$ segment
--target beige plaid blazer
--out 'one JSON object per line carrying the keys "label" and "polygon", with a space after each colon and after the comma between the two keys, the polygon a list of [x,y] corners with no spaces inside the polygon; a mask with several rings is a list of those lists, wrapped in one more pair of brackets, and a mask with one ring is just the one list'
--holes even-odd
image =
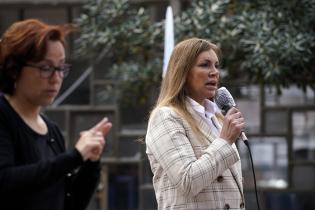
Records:
{"label": "beige plaid blazer", "polygon": [[237,149],[235,145],[229,145],[226,141],[215,136],[207,122],[188,105],[187,106],[189,110],[197,121],[201,130],[208,138],[203,140],[198,139],[186,121],[179,116],[171,107],[160,107],[150,119],[146,136],[146,152],[148,156],[153,174],[153,184],[159,209],[205,210],[224,209],[244,209],[244,201],[240,158]]}

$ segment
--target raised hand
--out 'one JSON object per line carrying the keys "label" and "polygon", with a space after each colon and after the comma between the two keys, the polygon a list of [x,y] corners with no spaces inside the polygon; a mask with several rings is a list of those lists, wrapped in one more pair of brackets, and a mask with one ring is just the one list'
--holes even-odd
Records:
{"label": "raised hand", "polygon": [[239,136],[245,125],[245,122],[241,112],[236,108],[234,107],[232,107],[227,113],[224,118],[224,120],[222,128],[220,135],[220,138],[224,139],[230,143],[231,144],[232,144],[236,141]]}
{"label": "raised hand", "polygon": [[90,129],[86,131],[84,131],[80,133],[80,137],[75,147],[80,153],[85,161],[87,160],[96,161],[100,159],[103,149],[105,145],[105,135],[107,135],[110,130],[112,126],[112,125],[108,120],[107,118],[103,118],[100,122]]}

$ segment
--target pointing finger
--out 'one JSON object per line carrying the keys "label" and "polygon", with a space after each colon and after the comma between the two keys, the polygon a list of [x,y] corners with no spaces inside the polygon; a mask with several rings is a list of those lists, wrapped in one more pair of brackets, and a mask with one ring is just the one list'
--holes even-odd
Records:
{"label": "pointing finger", "polygon": [[112,126],[112,123],[109,122],[107,117],[103,118],[100,122],[90,129],[90,131],[95,132],[100,132],[104,135],[106,135],[108,133]]}

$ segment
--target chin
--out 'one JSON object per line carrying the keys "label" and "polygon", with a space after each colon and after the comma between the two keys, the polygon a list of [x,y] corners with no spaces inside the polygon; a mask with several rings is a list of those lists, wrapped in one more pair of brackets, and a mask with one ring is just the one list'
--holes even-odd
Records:
{"label": "chin", "polygon": [[46,100],[41,102],[41,106],[45,107],[51,105],[54,101],[54,99],[48,99]]}
{"label": "chin", "polygon": [[207,99],[212,100],[214,99],[216,92],[217,91],[212,91],[208,94]]}

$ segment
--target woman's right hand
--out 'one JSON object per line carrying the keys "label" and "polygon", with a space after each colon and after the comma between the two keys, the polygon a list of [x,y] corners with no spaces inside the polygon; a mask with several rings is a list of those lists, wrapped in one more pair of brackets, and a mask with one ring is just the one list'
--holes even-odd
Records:
{"label": "woman's right hand", "polygon": [[90,130],[84,131],[80,133],[80,137],[75,147],[80,153],[84,161],[88,160],[95,161],[99,160],[101,156],[105,143],[105,135],[107,135],[110,130],[112,126],[112,124],[107,120],[109,119],[105,118],[92,128]]}
{"label": "woman's right hand", "polygon": [[224,120],[221,132],[220,134],[220,138],[224,139],[230,143],[228,144],[233,144],[237,139],[240,135],[242,130],[244,129],[245,123],[244,119],[241,112],[236,108],[234,107],[232,107],[227,113],[224,118]]}

